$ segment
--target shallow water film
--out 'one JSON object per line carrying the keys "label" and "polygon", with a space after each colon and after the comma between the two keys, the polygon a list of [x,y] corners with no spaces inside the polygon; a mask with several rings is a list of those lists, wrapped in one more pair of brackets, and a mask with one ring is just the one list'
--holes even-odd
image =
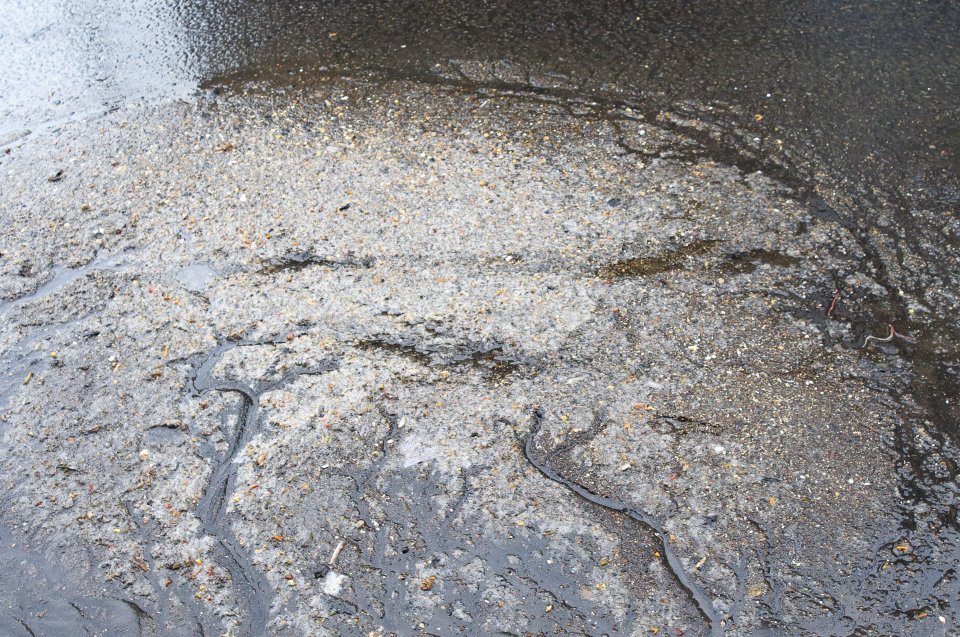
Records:
{"label": "shallow water film", "polygon": [[0,635],[277,636],[567,635],[603,636],[956,635],[960,630],[960,408],[960,124],[960,6],[953,2],[473,2],[0,0]]}

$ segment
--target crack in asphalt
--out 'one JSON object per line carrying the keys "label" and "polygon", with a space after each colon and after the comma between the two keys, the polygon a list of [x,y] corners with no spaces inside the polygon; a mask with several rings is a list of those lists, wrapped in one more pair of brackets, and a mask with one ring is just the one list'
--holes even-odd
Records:
{"label": "crack in asphalt", "polygon": [[20,624],[28,634],[32,637],[37,637],[35,632],[31,628],[23,619],[18,617],[14,617]]}

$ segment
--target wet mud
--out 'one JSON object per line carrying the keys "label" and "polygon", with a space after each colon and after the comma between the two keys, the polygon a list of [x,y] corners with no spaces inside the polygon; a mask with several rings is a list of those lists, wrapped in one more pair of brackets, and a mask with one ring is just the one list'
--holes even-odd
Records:
{"label": "wet mud", "polygon": [[594,493],[583,486],[562,476],[548,464],[550,457],[556,454],[559,450],[549,453],[546,458],[537,458],[535,452],[535,438],[540,431],[542,425],[543,413],[538,408],[532,415],[532,423],[524,445],[524,454],[528,461],[546,478],[565,487],[580,497],[597,506],[625,515],[655,535],[659,541],[663,559],[673,576],[695,604],[708,624],[711,635],[723,635],[721,620],[717,613],[712,600],[689,576],[680,560],[671,548],[669,536],[658,522],[644,511],[629,507],[613,499]]}
{"label": "wet mud", "polygon": [[[410,6],[180,3],[130,8],[74,2],[67,18],[24,7],[2,28],[15,44],[0,54],[18,70],[1,80],[0,303],[2,547],[1,628],[11,634],[250,635],[950,635],[960,622],[958,494],[958,241],[955,120],[956,6],[745,3],[737,9],[581,3]],[[96,6],[163,44],[87,32]],[[101,60],[25,81],[48,61],[85,58]]]}
{"label": "wet mud", "polygon": [[204,360],[200,361],[196,372],[189,383],[201,395],[210,391],[235,393],[240,397],[240,403],[234,415],[236,422],[224,453],[214,466],[203,496],[197,504],[197,514],[204,532],[215,538],[219,547],[214,553],[217,559],[227,565],[235,589],[244,601],[244,634],[257,635],[264,633],[270,608],[270,594],[264,577],[251,563],[224,521],[229,494],[234,492],[237,453],[256,436],[259,423],[259,400],[264,393],[276,390],[304,375],[318,375],[337,369],[338,363],[332,359],[310,368],[295,367],[286,369],[279,380],[252,387],[234,382],[217,382],[212,376],[214,367],[223,353],[237,347],[259,345],[263,342],[226,342],[217,348]]}
{"label": "wet mud", "polygon": [[711,251],[719,241],[713,240],[702,240],[681,246],[673,250],[669,250],[652,257],[643,257],[633,258],[606,265],[598,271],[598,277],[611,280],[623,278],[648,276],[663,273],[682,268],[688,257],[695,257]]}

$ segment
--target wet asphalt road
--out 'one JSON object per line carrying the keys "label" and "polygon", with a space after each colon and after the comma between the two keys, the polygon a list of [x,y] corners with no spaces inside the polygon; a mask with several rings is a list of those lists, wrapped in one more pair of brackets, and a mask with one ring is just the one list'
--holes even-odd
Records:
{"label": "wet asphalt road", "polygon": [[960,5],[949,0],[925,2],[643,2],[271,2],[105,2],[7,2],[1,20],[0,132],[32,129],[133,101],[189,97],[197,87],[213,84],[226,75],[306,82],[330,70],[349,73],[368,72],[389,77],[429,77],[436,64],[458,59],[500,62],[519,79],[532,72],[560,74],[586,94],[596,91],[640,93],[665,105],[685,100],[718,101],[738,108],[747,122],[763,116],[754,129],[770,145],[781,139],[870,191],[878,190],[903,205],[923,204],[947,212],[960,202],[957,167],[960,160]]}
{"label": "wet asphalt road", "polygon": [[[791,422],[830,422],[831,413],[839,413],[838,423],[829,425],[829,434],[837,437],[835,454],[822,457],[783,433],[785,452],[775,432],[753,449],[745,439],[738,439],[743,448],[758,453],[769,448],[770,462],[792,466],[791,458],[815,458],[832,468],[823,470],[844,485],[839,468],[848,452],[850,465],[866,487],[860,494],[861,503],[844,512],[841,500],[835,512],[808,502],[794,510],[782,504],[793,517],[789,524],[761,519],[762,526],[741,510],[720,512],[696,510],[707,520],[719,518],[722,531],[702,528],[691,522],[689,528],[671,526],[668,534],[652,517],[636,550],[666,555],[658,580],[636,584],[638,565],[630,562],[624,577],[626,598],[651,600],[657,587],[687,602],[664,606],[663,616],[656,620],[672,627],[687,626],[688,634],[720,634],[722,625],[730,634],[933,634],[926,624],[910,623],[931,620],[935,629],[949,634],[956,609],[956,562],[960,556],[957,518],[957,467],[959,466],[960,328],[956,319],[960,291],[958,208],[960,208],[960,2],[136,2],[135,4],[110,0],[97,2],[5,2],[0,16],[0,146],[37,154],[37,160],[13,166],[43,166],[47,142],[52,147],[85,149],[79,155],[95,157],[76,169],[93,183],[108,169],[95,158],[97,151],[106,156],[119,148],[111,165],[117,167],[135,148],[156,143],[155,133],[131,133],[125,141],[122,132],[101,142],[94,131],[102,120],[107,126],[119,125],[117,118],[132,104],[158,104],[157,108],[183,101],[187,108],[211,109],[216,135],[229,135],[242,127],[237,124],[246,105],[231,113],[232,100],[254,99],[255,111],[279,111],[262,117],[263,127],[279,126],[280,134],[310,138],[313,115],[324,127],[335,127],[326,117],[335,112],[334,106],[320,112],[310,103],[311,92],[334,86],[344,92],[343,100],[362,101],[349,87],[357,81],[359,95],[382,83],[386,94],[409,87],[411,106],[407,113],[411,122],[418,104],[424,113],[436,108],[447,90],[454,104],[438,118],[454,127],[462,116],[468,125],[484,122],[486,103],[504,95],[522,94],[526,105],[504,115],[506,130],[538,123],[529,123],[525,110],[558,109],[543,117],[571,139],[570,146],[538,151],[561,167],[568,157],[592,156],[579,121],[589,130],[596,123],[598,128],[616,133],[616,146],[625,156],[649,161],[654,167],[662,160],[703,167],[719,184],[725,165],[734,167],[746,176],[759,171],[790,191],[786,204],[775,187],[757,181],[747,191],[755,188],[761,201],[752,200],[749,193],[704,193],[704,202],[728,202],[732,208],[744,211],[748,225],[767,222],[766,209],[773,225],[784,208],[797,238],[794,251],[785,239],[787,222],[774,233],[773,248],[768,237],[725,235],[706,218],[683,230],[703,237],[691,242],[684,240],[653,257],[631,253],[628,241],[625,254],[612,256],[599,247],[603,242],[582,240],[588,263],[576,267],[592,268],[608,283],[622,279],[629,290],[632,281],[648,277],[669,277],[697,262],[697,272],[712,281],[716,271],[724,276],[721,282],[736,275],[757,276],[754,287],[775,287],[781,281],[770,272],[781,273],[806,299],[787,313],[802,326],[816,325],[822,339],[839,354],[836,370],[830,365],[788,359],[797,376],[838,388],[840,383],[851,383],[848,396],[821,392],[821,398],[800,393],[780,404],[781,395],[763,397],[763,390],[745,380],[742,385],[732,382],[729,395],[703,381],[709,389],[696,390],[706,398],[680,400],[678,410],[703,410],[706,415],[681,418],[655,413],[654,421],[671,432],[684,453],[699,453],[683,447],[686,428],[726,426],[725,436],[744,433],[738,429],[744,419],[771,420],[784,416]],[[210,569],[211,580],[203,584],[220,591],[214,581],[216,577],[237,582],[248,576],[247,588],[227,586],[210,611],[193,607],[191,583],[179,581],[165,594],[161,580],[149,582],[168,602],[179,595],[187,602],[158,603],[154,629],[164,635],[163,621],[169,631],[180,622],[195,621],[201,633],[219,622],[238,634],[254,634],[267,623],[271,603],[278,604],[274,590],[286,590],[287,583],[272,580],[278,577],[264,557],[248,557],[241,548],[248,538],[255,538],[270,515],[242,510],[239,515],[225,504],[225,496],[237,484],[254,480],[233,467],[233,456],[247,443],[297,447],[281,437],[261,444],[256,416],[262,391],[245,390],[248,403],[255,405],[248,429],[225,433],[228,462],[212,466],[212,483],[223,484],[224,494],[204,492],[197,513],[199,522],[211,536],[221,536],[222,547],[204,557],[223,568],[225,575]],[[163,534],[138,522],[136,526],[143,536],[154,533],[157,547],[154,555],[136,553],[132,571],[89,548],[89,558],[69,557],[65,566],[46,559],[26,558],[9,528],[4,528],[3,544],[14,547],[0,555],[0,573],[4,580],[29,581],[32,573],[38,583],[22,587],[3,600],[6,608],[30,609],[43,635],[62,631],[72,613],[63,600],[71,600],[89,630],[103,634],[148,634],[146,617],[153,617],[153,609],[143,599],[157,600],[141,591],[137,597],[91,596],[89,590],[77,591],[71,582],[57,587],[43,582],[67,579],[60,575],[62,567],[77,573],[85,567],[109,569],[131,590],[150,588],[136,580],[137,565],[147,560],[149,578],[165,560],[180,571],[183,560],[173,549],[168,549]],[[599,470],[578,451],[577,444],[588,449],[606,420],[594,412],[592,425],[572,429],[566,442],[560,442],[566,421],[559,417],[551,421],[550,400],[555,400],[558,413],[565,400],[575,400],[551,388],[546,375],[542,381],[521,376],[520,389],[504,391],[504,401],[527,405],[528,395],[547,402],[548,410],[544,428],[555,435],[552,449],[546,436],[525,438],[528,471],[537,468],[546,477],[576,494],[586,495],[603,515],[626,511],[641,526],[647,513],[630,513],[635,508],[591,493],[629,493],[631,485],[617,470],[620,466],[638,466],[647,453],[660,456],[663,469],[682,453],[658,448],[659,441],[648,442],[649,449],[621,449],[613,460],[610,444],[597,443]],[[437,336],[432,319],[412,318],[405,334],[380,340],[361,334],[368,344],[331,351],[331,356],[372,361],[356,368],[344,363],[347,388],[351,383],[349,373],[366,382],[370,373],[387,384],[410,373],[403,366],[424,366],[426,379],[438,369],[459,369],[441,354],[453,338],[457,354],[451,360],[480,362],[467,373],[481,377],[481,384],[499,386],[499,364],[521,368],[543,352],[519,345],[514,353],[509,337],[479,346],[473,340],[473,332],[455,325],[437,350],[429,339]],[[431,514],[432,498],[450,498],[453,489],[434,474],[417,477],[429,486],[407,494],[402,471],[387,460],[388,441],[397,434],[398,416],[382,408],[363,435],[385,431],[372,455],[375,462],[350,474],[357,497],[352,501],[362,522],[372,527],[379,518],[383,526],[374,544],[371,538],[355,540],[361,564],[372,556],[372,563],[382,572],[405,574],[409,566],[400,555],[383,553],[394,537],[408,532],[400,522]],[[21,309],[30,305],[30,283],[20,281],[45,270],[30,264],[50,259],[54,293],[78,280],[84,285],[103,284],[100,272],[122,272],[112,262],[71,269],[86,262],[80,256],[69,267],[46,255],[59,249],[53,242],[71,238],[69,230],[53,229],[52,239],[38,233],[21,252],[16,245],[21,237],[5,237],[3,251],[15,259],[5,265],[3,282],[6,300],[20,299],[3,305],[4,318],[14,316],[12,326],[26,331],[32,320]],[[571,331],[572,351],[559,355],[563,362],[538,360],[541,369],[560,369],[564,380],[597,373],[601,379],[618,365],[632,364],[625,351],[640,342],[657,356],[679,387],[688,381],[683,363],[673,370],[668,348],[662,342],[642,340],[645,326],[619,315],[619,329],[631,336],[612,354],[584,354],[588,363],[578,359],[581,350],[614,337],[595,334],[584,327],[582,332]],[[570,626],[579,622],[581,634],[614,630],[626,621],[640,634],[648,629],[638,617],[652,607],[637,603],[625,616],[622,616],[624,602],[597,602],[600,618],[592,617],[590,604],[577,597],[563,598]],[[284,276],[308,266],[339,273],[373,269],[370,281],[357,274],[356,290],[376,289],[382,278],[393,274],[383,255],[368,262],[351,251],[291,264],[272,254]],[[381,595],[376,579],[354,575],[357,599],[344,596],[347,606],[397,622],[412,621],[411,608],[427,603],[415,596],[412,603],[387,602],[380,608],[362,598]],[[212,261],[231,251],[229,246],[197,251],[217,267],[198,265],[186,257],[181,272],[207,272],[199,281],[183,284],[189,291],[215,295],[233,293],[207,290],[207,279],[251,268],[244,256],[225,266]],[[451,538],[469,534],[466,513],[463,520],[446,521],[434,534],[410,540],[411,547],[420,542],[437,555],[429,565],[436,568],[462,548]],[[836,562],[874,561],[854,583],[834,574],[823,576],[834,584],[821,591],[815,581],[829,570],[830,558],[817,557],[833,533],[838,534]],[[882,454],[871,446],[861,454],[850,432],[858,419],[881,433],[884,448],[896,458],[892,472],[871,476],[869,467],[882,465]],[[748,564],[738,566],[725,551],[744,556],[761,546],[759,535],[730,540],[730,529],[744,531],[734,520],[747,520],[762,531],[768,571],[758,580]],[[528,416],[505,420],[490,406],[474,405],[462,397],[443,397],[450,402],[448,420],[483,413],[483,420],[526,431]],[[6,222],[21,222],[28,195],[21,194],[23,186],[6,167],[0,184]],[[543,607],[537,600],[547,581],[559,586],[568,580],[545,566],[539,586],[523,584],[528,592],[512,601],[517,612],[535,616]],[[469,484],[479,492],[513,489],[515,484],[504,478],[490,486],[475,478],[475,470],[465,471],[459,504],[477,497],[477,507],[486,509],[497,496],[470,494]],[[210,176],[196,177],[209,190],[217,188],[220,171],[229,175],[233,141],[218,138],[216,156],[210,164],[198,164],[197,171],[212,167]],[[686,171],[669,167],[659,176],[663,191],[684,192],[683,205],[696,209],[698,196]],[[492,632],[491,625],[509,634],[509,620],[500,625],[482,614],[488,597],[469,601],[471,593],[460,591],[461,613],[455,620],[484,619],[486,629],[474,628],[472,634]],[[703,542],[725,560],[727,570],[709,570],[694,576],[698,553],[685,543],[689,537],[707,537]],[[26,346],[13,339],[3,357],[11,374],[18,374],[14,389],[3,389],[5,401],[14,404],[22,375],[36,367],[24,367],[19,356]],[[303,185],[285,185],[284,157],[277,158],[270,180],[264,170],[261,193],[283,197]],[[510,545],[512,552],[563,550],[573,564],[582,554],[575,544],[542,544],[543,540],[518,539]],[[654,312],[679,322],[681,337],[695,333],[689,322],[701,320],[702,306],[696,311],[651,304]],[[19,444],[33,435],[29,411],[14,409],[8,414],[12,431],[5,444]],[[178,153],[176,143],[188,150],[191,140],[203,139],[203,125],[184,123],[182,133],[172,134],[170,157],[150,148],[175,163]],[[291,601],[288,616],[274,606],[273,634],[299,634],[294,629],[303,609]],[[212,398],[219,389],[204,396],[215,403],[214,410],[222,409],[224,422],[247,421],[251,407],[242,402],[238,408],[224,398]],[[367,220],[355,205],[351,210],[349,196],[337,191],[339,211],[362,239]],[[870,560],[857,553],[871,523],[857,518],[874,515],[888,542],[877,539]],[[653,151],[641,145],[639,137],[626,134],[623,123],[637,117],[651,124],[646,134],[655,137]],[[751,342],[747,334],[736,335],[740,325],[725,321],[714,328],[719,333],[732,332],[726,355],[735,350],[739,358],[742,344]],[[811,590],[807,604],[836,615],[824,618],[795,601],[769,602],[778,596],[790,597],[784,590]],[[256,387],[257,381],[242,364],[232,371],[224,397],[237,387]],[[485,255],[484,268],[515,253],[495,244],[481,244],[477,254]],[[375,148],[357,162],[362,175],[391,163]],[[571,218],[559,239],[545,232],[544,247],[553,250],[567,235],[588,237]],[[687,519],[662,504],[640,499],[638,511],[653,510],[661,519]],[[296,344],[278,368],[299,370],[289,377],[299,384],[303,369]],[[615,286],[600,306],[652,302],[621,293]],[[654,225],[651,234],[675,242],[675,222],[671,216]],[[190,364],[213,365],[216,357],[199,355],[210,342],[190,343]],[[810,558],[809,571],[780,578],[773,564],[796,564]],[[30,466],[34,446],[9,463],[4,478],[12,486],[16,482],[11,467]],[[323,520],[297,518],[279,537],[301,533],[304,529],[322,526]],[[230,624],[237,601],[229,595],[247,596],[252,616]],[[738,405],[738,398],[750,395],[753,402],[778,406],[765,416]],[[406,235],[398,240],[396,251],[427,254],[429,250]],[[28,515],[12,513],[4,527],[37,530]],[[442,258],[449,271],[436,279],[464,277],[457,255]],[[425,278],[422,284],[427,301],[412,296],[405,303],[431,303],[441,289]],[[264,328],[256,328],[252,345],[287,339]],[[611,189],[606,200],[613,211],[634,193],[627,187],[622,193]],[[697,298],[697,288],[689,280],[670,281],[684,298]],[[373,178],[356,178],[358,191],[375,198],[378,186]],[[370,504],[364,490],[398,495],[399,507],[395,501]],[[697,492],[707,481],[702,477],[680,478],[677,487]],[[868,357],[881,345],[897,362],[885,366]],[[656,543],[675,531],[681,536],[677,549],[687,566],[664,543]],[[435,381],[418,378],[416,388],[393,389],[397,394],[414,396]],[[740,616],[744,598],[752,599],[757,590],[757,616]],[[734,573],[743,590],[727,600],[726,575]],[[60,391],[88,408],[83,395],[49,381],[53,392]],[[510,555],[483,568],[508,572],[515,566]],[[172,179],[188,191],[193,178],[185,166]],[[164,131],[165,115],[148,117],[145,130]],[[376,116],[351,122],[360,131],[376,131]],[[878,495],[869,490],[885,478],[897,496]],[[519,201],[539,198],[536,188],[520,185],[517,190]],[[84,290],[70,292],[67,308],[88,303]],[[429,448],[431,435],[417,430],[414,424],[408,436]],[[727,493],[731,501],[741,496],[741,487],[719,484],[717,493]],[[556,313],[583,311],[571,299],[556,304]],[[14,613],[5,614],[3,627],[14,634],[20,629]],[[223,450],[214,442],[194,455],[213,458]],[[535,270],[568,267],[562,261],[523,266]],[[569,280],[560,285],[560,290],[578,289],[577,303],[584,303],[585,293]],[[391,111],[376,100],[371,108],[386,122]],[[268,303],[264,309],[244,307],[243,313],[256,317],[258,312],[272,313],[276,308]],[[776,338],[755,363],[777,356]],[[630,179],[629,171],[611,168],[611,181]],[[98,245],[110,247],[101,228],[90,231]],[[805,516],[820,517],[810,527],[817,531],[798,531]],[[868,343],[867,336],[885,337],[889,325],[891,344]],[[257,182],[257,171],[239,174],[238,183]],[[43,199],[62,221],[58,206],[67,199]],[[204,471],[186,462],[188,473],[198,483]],[[549,499],[542,487],[533,490],[529,502]],[[323,506],[336,511],[339,496],[328,494]],[[309,341],[304,351],[323,350],[325,340]],[[269,145],[249,142],[251,151],[269,154]],[[138,255],[150,257],[152,249],[141,244],[139,253],[130,248],[133,260]],[[491,553],[491,546],[480,543],[474,550],[477,557]],[[585,549],[591,558],[607,550],[602,545]],[[540,433],[541,417],[534,414],[530,431]],[[126,389],[134,395],[145,390],[138,380]],[[55,537],[70,549],[69,529]],[[46,332],[30,336],[28,344],[50,338]],[[607,520],[605,530],[621,529],[623,522]],[[323,390],[312,388],[297,395],[304,400]],[[341,146],[327,146],[324,153],[339,157]],[[392,129],[388,136],[395,145],[405,138]],[[286,293],[283,286],[266,288],[279,298]],[[462,452],[477,465],[490,459]],[[221,303],[221,310],[244,305],[239,301]],[[109,516],[103,521],[104,528],[122,524]],[[35,605],[40,597],[51,610],[46,614]],[[564,335],[564,319],[549,327]],[[107,216],[102,224],[119,223],[116,233],[127,227]],[[46,176],[55,186],[61,179],[48,170]],[[684,498],[663,486],[675,503]],[[516,310],[534,325],[536,315]],[[117,193],[117,209],[125,208],[124,196]],[[758,480],[765,485],[780,479],[768,478],[774,471]],[[210,322],[217,320],[216,312],[199,316]],[[655,202],[664,211],[671,205],[667,199]],[[493,449],[505,443],[482,438]],[[190,232],[177,228],[177,237],[192,237]],[[786,495],[770,496],[770,508]],[[818,228],[810,237],[799,238],[810,227]],[[273,366],[257,362],[252,367],[273,370]],[[147,304],[148,311],[163,317],[163,312]],[[417,288],[401,276],[401,287]],[[241,321],[228,326],[239,335]],[[53,497],[41,490],[32,499]],[[537,618],[546,634],[546,615]],[[459,103],[461,93],[477,98]],[[190,375],[186,361],[177,372]],[[458,156],[457,162],[470,163],[469,155]],[[321,470],[305,461],[306,472]],[[263,410],[284,409],[269,402]],[[604,398],[616,406],[618,394]],[[589,175],[590,167],[570,169]],[[80,345],[81,358],[93,356]],[[401,588],[389,588],[391,595],[401,595]],[[84,323],[84,334],[97,332]],[[226,523],[228,513],[234,517],[233,527]],[[172,486],[157,491],[167,497]],[[884,562],[885,550],[896,556]],[[143,174],[158,168],[148,163]],[[59,348],[77,345],[68,339]],[[268,209],[270,197],[262,202],[262,210]],[[302,298],[293,305],[304,311]],[[570,412],[587,409],[578,403]],[[438,92],[425,98],[419,91]],[[839,332],[838,319],[848,324]],[[351,148],[349,135],[341,145]],[[497,181],[508,182],[508,177],[499,174]],[[666,399],[656,394],[648,402]],[[724,448],[710,441],[709,449]],[[357,530],[341,531],[345,538]],[[271,272],[269,263],[259,273]],[[222,342],[211,350],[219,354]],[[910,545],[909,556],[900,547]],[[700,620],[702,633],[693,628]],[[718,266],[711,259],[727,260]],[[125,327],[133,335],[137,327]],[[283,113],[288,105],[294,114]],[[710,606],[711,595],[718,607]],[[337,171],[327,166],[320,171]]]}

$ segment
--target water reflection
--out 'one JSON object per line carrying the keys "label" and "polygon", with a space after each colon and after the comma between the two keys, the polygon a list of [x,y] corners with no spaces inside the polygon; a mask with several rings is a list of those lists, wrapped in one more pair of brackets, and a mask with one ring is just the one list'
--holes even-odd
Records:
{"label": "water reflection", "polygon": [[177,17],[176,6],[161,2],[126,2],[111,0],[96,3],[65,0],[40,2],[18,0],[5,6],[0,23],[0,67],[5,70],[0,77],[0,132],[65,118],[91,110],[100,110],[131,99],[155,98],[186,93],[195,86],[198,77],[196,60],[188,51],[187,27]]}
{"label": "water reflection", "polygon": [[718,100],[766,117],[757,132],[811,148],[845,173],[867,173],[869,182],[889,182],[893,173],[898,188],[950,207],[958,201],[957,173],[959,129],[955,115],[960,75],[960,4],[937,1],[907,8],[895,2],[863,4],[822,0],[783,3],[747,0],[735,4],[655,2],[640,5],[616,0],[446,1],[279,0],[272,2],[213,0],[0,0],[0,134],[135,100],[183,97],[227,73],[246,78],[309,75],[326,68],[377,69],[381,74],[411,76],[427,74],[449,59],[496,62],[522,79],[528,74],[560,74],[588,92],[597,89],[661,95],[667,100]]}

